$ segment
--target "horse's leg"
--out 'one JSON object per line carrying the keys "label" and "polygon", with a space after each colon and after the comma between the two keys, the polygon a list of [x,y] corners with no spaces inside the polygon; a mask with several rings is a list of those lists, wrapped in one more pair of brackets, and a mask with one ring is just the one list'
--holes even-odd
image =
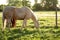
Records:
{"label": "horse's leg", "polygon": [[36,28],[40,27],[39,26],[39,25],[38,21],[34,15],[30,18],[33,20],[33,21]]}
{"label": "horse's leg", "polygon": [[7,25],[10,31],[11,23],[11,19],[8,19],[7,22],[8,24]]}
{"label": "horse's leg", "polygon": [[24,28],[25,27],[27,23],[27,19],[24,19],[23,22],[22,27]]}
{"label": "horse's leg", "polygon": [[11,20],[12,23],[12,27],[15,27],[16,25],[16,20],[14,19]]}
{"label": "horse's leg", "polygon": [[3,26],[2,31],[4,31],[6,27],[7,23],[7,19],[3,19]]}

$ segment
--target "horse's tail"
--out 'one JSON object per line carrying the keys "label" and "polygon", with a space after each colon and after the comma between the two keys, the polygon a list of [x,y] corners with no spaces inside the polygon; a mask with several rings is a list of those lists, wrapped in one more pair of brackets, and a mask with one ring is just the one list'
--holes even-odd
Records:
{"label": "horse's tail", "polygon": [[2,19],[3,25],[2,30],[3,32],[6,27],[7,23],[7,19],[2,18],[4,19]]}
{"label": "horse's tail", "polygon": [[12,27],[15,27],[16,24],[16,20],[14,19],[11,20],[12,23]]}

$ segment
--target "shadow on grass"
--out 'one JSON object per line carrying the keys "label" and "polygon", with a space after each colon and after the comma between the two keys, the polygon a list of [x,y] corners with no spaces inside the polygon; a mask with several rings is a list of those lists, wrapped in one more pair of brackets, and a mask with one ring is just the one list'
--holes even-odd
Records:
{"label": "shadow on grass", "polygon": [[24,36],[36,33],[37,31],[36,30],[30,31],[26,29],[22,30],[18,29],[15,29],[10,31],[10,37],[9,35],[8,40],[15,40],[17,38],[22,38],[20,37]]}
{"label": "shadow on grass", "polygon": [[[37,31],[37,30],[27,30],[28,29],[20,30],[18,27],[17,29],[16,28],[11,30],[11,31],[8,31],[9,32],[5,31],[5,33],[3,35],[0,35],[1,36],[4,37],[5,39],[7,39],[7,40],[15,40],[16,39],[18,40],[18,39],[20,40],[20,39],[22,40],[22,39],[25,39],[26,38],[26,39],[29,39],[30,36],[30,39],[31,39],[31,34],[33,36],[33,38],[35,37],[35,38],[38,38],[39,37],[40,39],[47,39],[48,40],[48,38],[50,39],[50,37],[53,37],[53,39],[56,37],[57,38],[60,36],[60,28],[59,29],[54,29],[54,28],[48,28],[48,30],[45,28],[42,27],[42,28],[40,27],[41,30]],[[39,34],[38,32],[40,32]],[[1,32],[0,34],[2,34]],[[21,38],[22,36],[23,38]],[[29,35],[27,36],[27,35]],[[44,26],[45,27],[45,26]],[[29,28],[30,29],[30,28]],[[43,28],[43,29],[42,28]],[[0,37],[1,38],[1,37]]]}

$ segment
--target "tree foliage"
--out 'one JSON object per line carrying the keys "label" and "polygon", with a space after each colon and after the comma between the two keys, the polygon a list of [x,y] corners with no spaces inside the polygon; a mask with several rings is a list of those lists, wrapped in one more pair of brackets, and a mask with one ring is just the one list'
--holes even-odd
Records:
{"label": "tree foliage", "polygon": [[31,5],[29,4],[31,4],[29,0],[22,0],[22,5],[25,6],[31,7]]}
{"label": "tree foliage", "polygon": [[41,3],[45,5],[43,5],[45,10],[55,10],[56,4],[59,2],[56,0],[40,0],[43,2]]}
{"label": "tree foliage", "polygon": [[30,7],[30,3],[29,0],[9,0],[9,6],[18,6],[16,7],[26,6]]}
{"label": "tree foliage", "polygon": [[9,0],[9,4],[7,5],[11,6],[15,6],[19,7],[23,5],[20,4],[22,4],[21,0]]}
{"label": "tree foliage", "polygon": [[43,9],[41,5],[38,3],[37,4],[33,4],[35,5],[31,8],[35,11],[38,11]]}
{"label": "tree foliage", "polygon": [[[34,2],[35,4],[33,6],[31,6],[31,2],[29,0],[8,0],[8,5],[7,6],[16,6],[16,7],[28,6],[28,7],[31,7],[34,10],[36,11],[44,10],[45,11],[46,10],[50,11],[50,10],[52,11],[55,10],[57,8],[58,10],[60,10],[58,7],[55,6],[57,5],[58,2],[58,0],[41,0],[40,3],[38,3],[38,0],[34,0]],[[3,5],[0,5],[0,11],[2,11],[5,5],[4,6]],[[56,8],[55,8],[56,7]]]}
{"label": "tree foliage", "polygon": [[0,5],[0,11],[4,11],[3,10],[6,5]]}

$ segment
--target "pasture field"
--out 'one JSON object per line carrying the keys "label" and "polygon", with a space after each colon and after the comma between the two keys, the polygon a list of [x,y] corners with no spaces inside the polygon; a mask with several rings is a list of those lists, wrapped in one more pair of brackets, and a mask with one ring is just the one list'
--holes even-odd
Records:
{"label": "pasture field", "polygon": [[57,29],[53,27],[55,27],[55,12],[53,11],[37,11],[39,12],[34,12],[37,16],[39,24],[39,29],[37,29],[35,28],[32,20],[31,19],[27,21],[27,25],[24,29],[20,29],[22,24],[22,20],[17,20],[16,25],[17,23],[16,27],[12,28],[10,28],[10,32],[8,28],[5,28],[7,29],[3,32],[1,31],[2,23],[2,12],[0,12],[0,40],[60,40],[60,12],[58,10],[58,28]]}

